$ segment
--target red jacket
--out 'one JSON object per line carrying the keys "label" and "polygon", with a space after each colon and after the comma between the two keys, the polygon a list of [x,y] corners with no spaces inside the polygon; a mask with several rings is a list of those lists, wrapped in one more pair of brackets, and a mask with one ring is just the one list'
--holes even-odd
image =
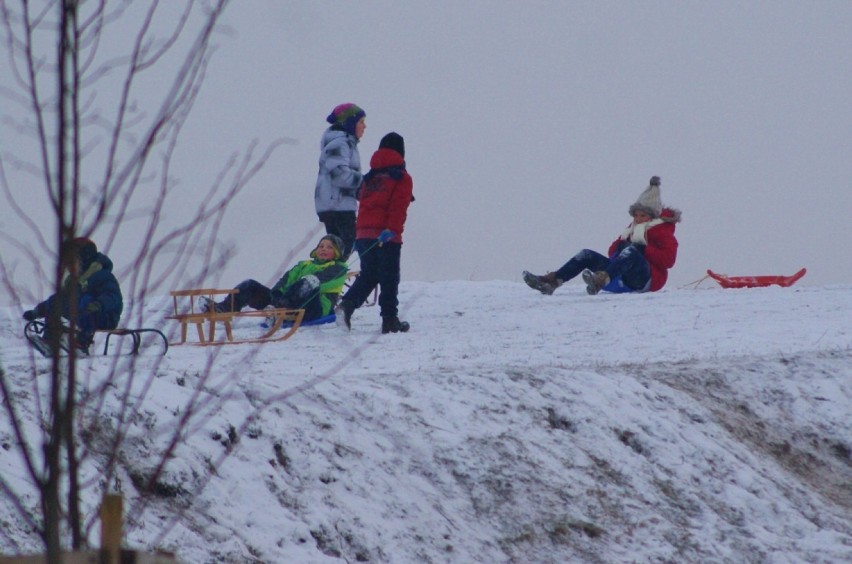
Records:
{"label": "red jacket", "polygon": [[392,149],[380,148],[373,155],[370,162],[371,170],[365,177],[360,189],[359,198],[360,202],[356,223],[356,239],[376,239],[385,228],[391,230],[395,235],[390,242],[401,243],[408,207],[412,200],[413,180],[406,170],[403,157]]}
{"label": "red jacket", "polygon": [[[677,256],[678,242],[675,236],[675,224],[679,222],[681,217],[681,211],[665,207],[660,216],[661,223],[648,228],[645,235],[647,243],[643,254],[650,266],[651,276],[650,292],[660,290],[666,283],[668,275],[668,270],[674,266]],[[611,257],[623,247],[626,241],[620,236],[610,245],[608,255]]]}

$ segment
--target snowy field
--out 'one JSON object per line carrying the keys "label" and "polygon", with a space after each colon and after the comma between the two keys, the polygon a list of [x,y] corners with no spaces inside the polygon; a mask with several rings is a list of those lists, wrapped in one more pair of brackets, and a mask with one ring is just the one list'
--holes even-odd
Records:
{"label": "snowy field", "polygon": [[[84,401],[86,507],[99,503],[109,440],[126,432],[110,487],[124,493],[130,548],[173,550],[183,562],[608,563],[618,562],[833,563],[852,562],[852,286],[723,290],[708,280],[696,289],[669,288],[656,294],[587,296],[582,285],[571,282],[549,298],[511,281],[473,282],[404,282],[401,289],[402,317],[413,324],[409,334],[381,335],[377,307],[356,311],[351,334],[333,325],[302,328],[287,342],[223,347],[173,346],[164,358],[153,341],[140,358],[123,355],[95,356],[81,361],[84,400],[108,379],[105,401]],[[29,437],[38,436],[36,395],[43,397],[49,364],[25,345],[19,309],[0,309],[0,365],[14,382],[13,394]],[[5,415],[0,424],[0,473],[31,509],[37,506]],[[41,546],[6,496],[0,507],[0,552],[37,552]],[[160,298],[126,314],[127,323],[160,326],[176,337],[169,298]],[[188,424],[155,487],[146,484],[180,419],[188,417]],[[256,320],[246,319],[237,334],[260,332]],[[91,527],[90,540],[98,543],[97,526]],[[114,353],[129,344],[115,341]]]}

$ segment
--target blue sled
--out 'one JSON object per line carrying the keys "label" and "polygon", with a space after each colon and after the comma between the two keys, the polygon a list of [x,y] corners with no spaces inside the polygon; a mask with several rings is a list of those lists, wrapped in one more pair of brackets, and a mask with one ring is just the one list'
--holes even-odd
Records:
{"label": "blue sled", "polygon": [[[319,325],[336,322],[336,316],[334,312],[322,317],[307,321],[302,321],[300,327]],[[281,326],[281,328],[288,328],[293,326],[292,321],[284,321]],[[265,321],[260,324],[261,327],[267,329],[271,327],[268,322]]]}

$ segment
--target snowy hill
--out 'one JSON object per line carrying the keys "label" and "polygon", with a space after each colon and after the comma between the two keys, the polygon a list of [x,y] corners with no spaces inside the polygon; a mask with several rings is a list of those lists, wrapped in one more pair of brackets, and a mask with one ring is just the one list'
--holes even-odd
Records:
{"label": "snowy hill", "polygon": [[[112,377],[104,404],[89,405],[81,419],[87,425],[86,506],[97,505],[103,448],[128,418],[115,485],[125,494],[130,547],[171,549],[185,562],[732,562],[849,562],[852,552],[852,286],[726,290],[708,286],[642,295],[586,295],[582,285],[565,285],[552,297],[543,296],[514,281],[402,283],[401,302],[411,333],[381,336],[377,308],[357,310],[350,334],[334,326],[304,327],[289,341],[255,347],[173,347],[161,358],[153,345],[143,357],[96,356],[81,362],[85,389],[94,391],[112,369],[136,378]],[[44,379],[48,361],[32,356],[21,335],[20,311],[6,308],[0,321],[0,363],[15,382],[14,394],[30,437],[38,430],[32,364]],[[4,553],[38,551],[39,544],[6,497],[0,508],[0,548]],[[0,474],[27,503],[35,505],[5,416],[0,425]],[[190,424],[155,488],[140,492],[178,421],[188,415]],[[170,306],[164,298],[135,313],[174,332],[173,322],[160,321]],[[238,330],[254,332],[254,319]]]}

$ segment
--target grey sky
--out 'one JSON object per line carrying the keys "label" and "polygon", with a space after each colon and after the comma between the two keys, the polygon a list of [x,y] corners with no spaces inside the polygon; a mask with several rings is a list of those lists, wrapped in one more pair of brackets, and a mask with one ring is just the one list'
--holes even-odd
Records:
{"label": "grey sky", "polygon": [[[319,141],[330,109],[349,100],[366,109],[368,129],[359,147],[365,167],[383,134],[394,129],[404,136],[417,201],[409,209],[403,254],[403,280],[520,279],[521,270],[552,271],[583,246],[603,251],[629,221],[627,210],[654,174],[662,177],[663,202],[683,210],[680,255],[666,288],[672,289],[701,278],[707,268],[730,274],[790,274],[804,266],[810,271],[800,284],[848,283],[852,267],[842,228],[852,210],[852,113],[848,109],[852,94],[852,2],[454,2],[439,0],[426,3],[362,2],[241,2],[230,6],[203,91],[186,126],[175,173],[181,179],[179,200],[190,207],[214,179],[227,155],[252,141],[290,138],[233,207],[224,225],[224,238],[237,245],[238,255],[213,283],[229,286],[248,276],[269,282],[279,275],[280,259],[317,224],[312,200]],[[0,129],[2,147],[15,142],[16,131]],[[118,241],[110,254],[122,266]],[[0,228],[9,230],[12,220],[4,216]]]}

